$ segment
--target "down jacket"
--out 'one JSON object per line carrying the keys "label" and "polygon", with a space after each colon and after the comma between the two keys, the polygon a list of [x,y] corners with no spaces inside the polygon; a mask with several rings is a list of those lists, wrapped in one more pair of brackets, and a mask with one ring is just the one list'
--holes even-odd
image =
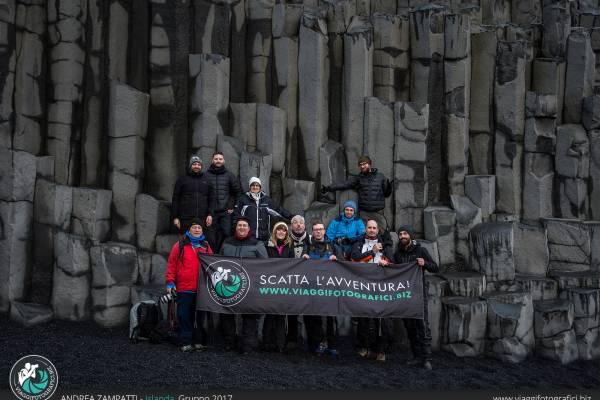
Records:
{"label": "down jacket", "polygon": [[394,255],[394,262],[398,264],[414,262],[418,258],[422,258],[425,260],[424,269],[431,273],[435,273],[439,271],[439,267],[433,260],[428,251],[414,240],[412,240],[408,248],[406,249],[399,245]]}
{"label": "down jacket", "polygon": [[333,184],[328,188],[334,191],[350,189],[355,189],[358,193],[358,206],[359,210],[370,212],[379,211],[385,208],[385,198],[390,196],[392,192],[392,186],[390,181],[382,173],[378,172],[376,168],[372,168],[369,172],[351,176],[346,182]]}
{"label": "down jacket", "polygon": [[207,178],[207,174],[201,173],[196,174],[190,171],[186,175],[179,177],[175,183],[172,200],[171,215],[172,219],[177,218],[184,220],[189,220],[196,218],[203,220],[209,215],[213,216],[214,212],[215,191]]}
{"label": "down jacket", "polygon": [[[183,292],[187,291],[196,292],[198,288],[198,280],[200,265],[199,254],[214,254],[208,242],[204,241],[199,248],[193,248],[191,243],[185,239],[174,244],[168,258],[166,276],[166,283],[168,287],[174,285],[179,292]],[[180,246],[183,246],[183,251],[180,253]]]}
{"label": "down jacket", "polygon": [[217,167],[211,165],[206,174],[208,181],[213,187],[215,191],[215,212],[219,213],[234,207],[235,202],[242,193],[241,185],[237,177],[225,167]]}
{"label": "down jacket", "polygon": [[239,198],[235,207],[235,216],[244,216],[250,220],[249,226],[257,239],[265,242],[270,238],[271,230],[271,217],[277,217],[289,220],[292,218],[292,214],[284,208],[280,206],[271,198],[261,191],[258,203],[254,200],[249,191]]}

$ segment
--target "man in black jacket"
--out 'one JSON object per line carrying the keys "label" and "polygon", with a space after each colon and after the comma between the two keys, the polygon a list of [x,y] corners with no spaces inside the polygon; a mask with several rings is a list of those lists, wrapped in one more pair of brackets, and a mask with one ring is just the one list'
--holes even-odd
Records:
{"label": "man in black jacket", "polygon": [[218,236],[217,239],[218,245],[218,249],[224,239],[232,235],[232,214],[234,210],[235,203],[242,193],[241,186],[238,178],[230,171],[225,166],[225,162],[224,155],[219,152],[215,152],[212,159],[212,163],[208,170],[206,175],[208,180],[215,190],[215,207],[213,219],[213,226],[217,231]]}
{"label": "man in black jacket", "polygon": [[[409,363],[413,365],[420,365],[427,370],[432,370],[430,359],[431,351],[431,335],[427,318],[428,314],[426,292],[423,290],[424,312],[424,319],[403,319],[404,324],[407,332],[414,358]],[[398,247],[394,256],[394,260],[396,264],[415,262],[422,268],[431,273],[436,273],[439,269],[438,265],[434,262],[427,250],[424,248],[413,239],[415,236],[413,227],[407,226],[401,226],[398,231],[400,241]]]}
{"label": "man in black jacket", "polygon": [[[390,319],[361,317],[357,319],[357,337],[359,348],[358,353],[360,357],[375,358],[381,362],[385,362],[386,358],[385,352],[392,329],[391,328]],[[353,244],[351,255],[351,260],[355,262],[369,263],[378,265],[384,267],[392,263],[394,255],[392,242],[385,240],[378,230],[378,226],[376,220],[368,220],[366,226],[366,233]]]}
{"label": "man in black jacket", "polygon": [[358,208],[360,212],[360,217],[365,220],[370,219],[376,220],[381,231],[387,230],[389,226],[383,212],[385,205],[385,198],[390,196],[392,192],[392,185],[389,179],[372,167],[372,160],[367,156],[361,156],[358,161],[358,165],[360,169],[360,173],[351,177],[345,182],[339,183],[335,183],[329,186],[323,186],[321,190],[324,193],[335,191],[350,189],[355,189],[358,193]]}
{"label": "man in black jacket", "polygon": [[207,227],[212,225],[212,216],[214,212],[214,206],[215,194],[214,189],[207,180],[205,174],[201,172],[202,168],[202,162],[199,156],[192,156],[189,161],[186,175],[179,177],[176,181],[173,193],[171,212],[173,224],[179,229],[180,233],[186,232],[189,228],[190,222],[194,219],[198,219],[206,222]]}

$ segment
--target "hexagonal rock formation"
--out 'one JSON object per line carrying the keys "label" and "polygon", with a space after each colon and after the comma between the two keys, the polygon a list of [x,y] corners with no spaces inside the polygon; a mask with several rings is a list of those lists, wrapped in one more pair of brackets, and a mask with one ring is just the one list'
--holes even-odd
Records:
{"label": "hexagonal rock formation", "polygon": [[450,352],[460,357],[471,356],[476,356],[482,354],[484,350],[486,329],[487,305],[485,301],[474,298],[456,297],[442,297],[443,313],[443,330],[442,349]]}

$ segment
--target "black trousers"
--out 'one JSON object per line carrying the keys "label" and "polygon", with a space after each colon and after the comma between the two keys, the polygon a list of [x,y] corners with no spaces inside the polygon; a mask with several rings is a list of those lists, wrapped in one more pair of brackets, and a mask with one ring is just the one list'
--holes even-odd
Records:
{"label": "black trousers", "polygon": [[286,316],[284,315],[266,315],[263,326],[263,344],[266,349],[281,351],[283,350],[286,342],[285,322]]}
{"label": "black trousers", "polygon": [[359,347],[378,353],[385,353],[391,334],[391,321],[380,318],[357,318],[357,338]]}
{"label": "black trousers", "polygon": [[223,341],[226,348],[233,348],[235,345],[236,331],[235,314],[219,314],[219,318],[220,330]]}
{"label": "black trousers", "polygon": [[286,342],[289,343],[297,343],[298,339],[298,316],[296,315],[287,315],[287,327]]}
{"label": "black trousers", "polygon": [[424,302],[424,319],[403,319],[403,321],[414,357],[425,361],[429,360],[431,356],[431,333],[428,322],[428,313],[427,300],[425,297]]}
{"label": "black trousers", "polygon": [[335,317],[329,316],[326,317],[326,332],[323,331],[323,316],[303,316],[306,328],[307,340],[309,351],[315,350],[320,344],[326,341],[329,349],[336,349],[337,343],[337,323]]}

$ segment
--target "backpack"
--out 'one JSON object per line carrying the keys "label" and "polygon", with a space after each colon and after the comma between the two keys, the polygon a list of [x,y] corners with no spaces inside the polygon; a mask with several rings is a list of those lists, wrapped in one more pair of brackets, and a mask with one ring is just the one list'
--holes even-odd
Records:
{"label": "backpack", "polygon": [[149,340],[152,336],[152,332],[162,319],[163,319],[162,312],[158,304],[152,300],[148,300],[137,303],[133,306],[130,312],[130,340],[135,343],[141,340]]}

